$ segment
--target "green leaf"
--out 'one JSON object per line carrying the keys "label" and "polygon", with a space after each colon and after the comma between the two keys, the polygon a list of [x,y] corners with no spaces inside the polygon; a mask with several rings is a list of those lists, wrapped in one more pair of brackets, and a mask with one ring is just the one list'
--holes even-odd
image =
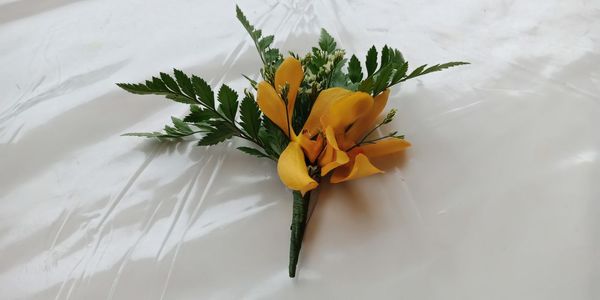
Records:
{"label": "green leaf", "polygon": [[184,133],[190,133],[194,131],[182,120],[175,117],[171,117],[173,123],[175,127],[179,132]]}
{"label": "green leaf", "polygon": [[175,80],[169,75],[165,73],[161,72],[160,75],[163,82],[169,89],[171,91],[178,94],[181,94],[181,92]]}
{"label": "green leaf", "polygon": [[256,139],[258,138],[258,134],[260,127],[260,118],[261,114],[255,100],[248,95],[246,95],[242,101],[240,108],[240,113],[241,125],[248,135]]}
{"label": "green leaf", "polygon": [[435,65],[428,68],[423,71],[419,76],[434,72],[436,72],[452,67],[470,64],[467,62],[447,62],[449,63],[439,64]]}
{"label": "green leaf", "polygon": [[353,83],[356,83],[361,81],[363,76],[362,70],[360,62],[356,56],[354,55],[353,54],[349,61],[348,66],[348,75],[350,79]]}
{"label": "green leaf", "polygon": [[157,138],[179,138],[195,134],[195,133],[207,131],[212,131],[216,129],[208,126],[204,124],[194,124],[195,127],[198,127],[198,131],[193,129],[184,121],[180,119],[175,117],[171,117],[173,126],[165,125],[162,132],[144,132],[128,133],[123,136],[136,136],[140,137]]}
{"label": "green leaf", "polygon": [[377,68],[377,51],[374,45],[369,50],[367,54],[366,60],[367,76],[371,76],[375,71]]}
{"label": "green leaf", "polygon": [[254,156],[260,157],[271,158],[266,154],[264,153],[259,150],[254,148],[241,146],[242,147],[237,147],[237,149],[243,152]]}
{"label": "green leaf", "polygon": [[[151,80],[147,80],[144,84],[134,84],[118,83],[117,85],[127,91],[136,94],[147,94],[164,95],[165,97],[174,101],[188,104],[192,104],[196,103],[194,96],[192,97],[186,95],[181,92],[174,79],[165,73],[161,73],[161,77],[164,79],[160,79],[155,77]],[[165,84],[165,78],[168,83],[169,87]]]}
{"label": "green leaf", "polygon": [[397,83],[406,75],[408,68],[408,62],[404,62],[399,69],[396,70],[392,79],[392,85]]}
{"label": "green leaf", "polygon": [[186,136],[176,128],[168,125],[165,125],[164,130],[168,136],[173,137],[177,137]]}
{"label": "green leaf", "polygon": [[258,44],[260,50],[264,50],[266,49],[273,43],[274,37],[273,35],[269,35],[269,36],[264,37],[261,39],[260,39]]}
{"label": "green leaf", "polygon": [[390,83],[392,72],[392,65],[387,65],[381,69],[373,87],[373,95],[377,95],[378,94],[387,88],[389,81]]}
{"label": "green leaf", "polygon": [[348,75],[347,75],[342,71],[342,67],[346,64],[348,60],[347,59],[343,59],[338,62],[334,64],[333,70],[331,72],[330,79],[328,83],[327,87],[342,87],[346,88],[349,78],[348,80]]}
{"label": "green leaf", "polygon": [[246,17],[243,13],[241,9],[236,4],[236,16],[237,18],[250,35],[252,36],[254,31],[254,27],[251,25]]}
{"label": "green leaf", "polygon": [[205,146],[214,145],[224,141],[232,137],[234,133],[230,128],[226,127],[222,127],[218,128],[213,128],[213,130],[209,132],[199,141],[197,145],[201,146]]}
{"label": "green leaf", "polygon": [[213,112],[207,109],[205,110],[201,109],[199,106],[195,105],[191,105],[190,107],[191,113],[184,118],[183,120],[184,122],[193,123],[200,123],[205,122],[213,118],[217,117],[217,115]]}
{"label": "green leaf", "polygon": [[182,103],[187,104],[192,104],[196,103],[195,101],[191,99],[186,96],[177,94],[172,94],[172,93],[170,94],[166,94],[165,97],[171,100]]}
{"label": "green leaf", "polygon": [[358,87],[358,91],[361,91],[367,93],[371,93],[373,90],[375,82],[374,81],[372,77],[368,77],[360,83]]}
{"label": "green leaf", "polygon": [[254,90],[257,90],[257,85],[258,83],[254,80],[248,77],[247,75],[243,74],[242,75],[243,77],[248,80],[250,84]]}
{"label": "green leaf", "polygon": [[292,123],[291,121],[292,129],[296,132],[302,132],[302,128],[304,125],[310,113],[311,107],[314,102],[314,98],[306,94],[300,94],[296,97],[296,101],[292,115]]}
{"label": "green leaf", "polygon": [[258,29],[256,29],[256,31],[255,29],[251,35],[254,40],[257,41],[262,37],[262,30]]}
{"label": "green leaf", "polygon": [[264,71],[262,72],[264,79],[268,81],[272,81],[271,74],[274,74],[279,61],[282,60],[278,50],[270,48],[271,45],[274,39],[274,37],[270,35],[265,37],[261,39],[262,35],[262,31],[252,26],[246,17],[238,6],[236,4],[236,15],[238,19],[243,26],[246,30],[252,39],[258,52],[261,59],[264,65]]}
{"label": "green leaf", "polygon": [[288,146],[289,140],[285,135],[281,129],[274,124],[274,123],[264,116],[263,115],[261,129],[259,132],[259,139],[264,145],[264,150],[273,157],[278,158],[281,152]]}
{"label": "green leaf", "polygon": [[450,63],[438,64],[427,68],[426,69],[427,65],[423,65],[414,70],[406,77],[401,80],[401,81],[405,81],[409,79],[424,75],[429,73],[436,72],[452,67],[469,64],[468,62],[448,62]]}
{"label": "green leaf", "polygon": [[220,118],[222,119],[215,119],[205,122],[214,128],[219,129],[224,128],[234,132],[234,134],[237,130],[237,126],[233,123],[227,120]]}
{"label": "green leaf", "polygon": [[413,70],[407,77],[402,80],[403,81],[407,80],[408,79],[416,77],[420,75],[426,67],[428,65],[424,64],[426,65],[422,65]]}
{"label": "green leaf", "polygon": [[136,84],[120,83],[115,84],[128,92],[135,94],[142,94],[140,95],[147,94],[154,94],[154,91],[143,84]]}
{"label": "green leaf", "polygon": [[135,132],[131,133],[127,133],[120,135],[123,136],[132,136],[139,137],[154,138],[165,137],[165,134],[161,132]]}
{"label": "green leaf", "polygon": [[301,60],[300,56],[296,53],[292,51],[288,51],[289,56],[290,56],[298,60]]}
{"label": "green leaf", "polygon": [[382,50],[381,55],[381,68],[382,68],[387,65],[390,60],[390,50],[387,45],[385,45]]}
{"label": "green leaf", "polygon": [[394,49],[393,52],[393,57],[390,59],[398,66],[400,66],[406,63],[406,62],[402,54],[398,49]]}
{"label": "green leaf", "polygon": [[220,89],[218,93],[218,100],[220,104],[219,108],[229,120],[234,121],[237,112],[238,106],[238,94],[232,89],[228,85],[223,84]]}
{"label": "green leaf", "polygon": [[267,64],[274,64],[274,62],[279,62],[277,61],[282,60],[282,57],[278,49],[271,48],[264,53],[264,57]]}
{"label": "green leaf", "polygon": [[177,81],[177,83],[181,89],[183,93],[191,98],[195,99],[196,97],[192,83],[190,79],[186,74],[179,70],[175,69],[174,70],[174,74]]}
{"label": "green leaf", "polygon": [[152,80],[147,80],[146,83],[147,87],[152,90],[156,91],[169,92],[168,88],[165,85],[162,81],[162,80],[156,77],[152,77]]}
{"label": "green leaf", "polygon": [[321,31],[319,41],[319,45],[320,49],[326,52],[331,53],[335,50],[337,45],[335,41],[331,35],[324,29],[321,29]]}
{"label": "green leaf", "polygon": [[192,82],[194,90],[199,99],[201,103],[210,108],[215,108],[214,101],[214,94],[211,88],[204,79],[194,75],[192,78]]}

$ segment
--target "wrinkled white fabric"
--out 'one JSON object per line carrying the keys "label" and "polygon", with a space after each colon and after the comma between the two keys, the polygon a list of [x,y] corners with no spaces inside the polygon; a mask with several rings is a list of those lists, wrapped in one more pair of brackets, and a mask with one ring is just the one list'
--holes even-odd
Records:
{"label": "wrinkled white fabric", "polygon": [[238,1],[250,20],[268,33],[275,33],[277,47],[303,53],[317,41],[319,28],[326,27],[342,47],[362,58],[371,45],[399,47],[413,67],[462,59],[473,64],[412,80],[393,90],[389,106],[399,111],[389,130],[398,129],[414,146],[403,155],[383,161],[386,174],[335,186],[323,185],[308,226],[296,280],[287,277],[291,195],[278,180],[273,162],[245,155],[234,148],[244,143],[236,140],[205,149],[191,143],[170,144],[119,135],[133,131],[152,131],[186,113],[187,107],[156,96],[135,96],[116,88],[115,82],[138,82],[174,67],[204,77],[214,85],[226,82],[241,92],[247,84],[240,74],[256,77],[260,62],[251,41],[235,17],[234,3],[220,1],[0,0],[0,299],[545,299],[600,299],[600,187],[597,183],[600,173],[600,1],[478,1],[377,1],[355,0],[305,1]]}

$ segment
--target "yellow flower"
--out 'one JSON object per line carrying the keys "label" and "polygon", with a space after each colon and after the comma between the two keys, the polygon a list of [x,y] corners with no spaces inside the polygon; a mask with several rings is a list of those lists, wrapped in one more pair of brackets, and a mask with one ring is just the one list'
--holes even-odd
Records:
{"label": "yellow flower", "polygon": [[[325,117],[325,114],[321,119],[321,125],[326,128],[327,145],[323,155],[319,160],[322,176],[334,170],[329,182],[337,183],[360,178],[383,172],[372,164],[370,159],[395,153],[410,147],[410,143],[406,140],[391,137],[377,142],[363,145],[357,145],[362,139],[376,124],[378,117],[386,106],[389,95],[389,89],[374,98],[370,107],[359,107],[358,111],[355,107],[344,107],[354,105],[344,99],[339,100],[339,105],[332,105],[328,113],[332,117]],[[337,120],[342,116],[345,118],[345,122]]]}
{"label": "yellow flower", "polygon": [[[356,145],[373,126],[386,104],[389,94],[387,90],[374,98],[363,92],[354,92],[341,88],[331,88],[321,92],[315,102],[300,134],[296,134],[291,125],[292,116],[297,93],[304,76],[301,64],[296,58],[286,58],[275,74],[275,87],[264,81],[258,84],[257,103],[263,113],[289,137],[290,143],[280,155],[277,167],[280,178],[288,188],[299,191],[303,194],[317,187],[318,183],[309,174],[306,159],[312,163],[317,163],[321,168],[321,176],[333,171],[330,182],[336,183],[359,178],[383,172],[371,164],[369,158],[385,155],[400,151],[410,146],[408,142],[395,138],[384,139],[376,143],[364,145]],[[288,95],[282,95],[286,90]]]}
{"label": "yellow flower", "polygon": [[[286,134],[290,140],[289,144],[279,157],[277,169],[282,182],[288,187],[293,190],[298,190],[303,194],[317,187],[318,183],[309,175],[307,166],[305,160],[305,154],[311,162],[315,161],[322,148],[323,139],[318,137],[315,141],[311,139],[307,131],[303,129],[300,135],[296,134],[291,124],[294,107],[297,94],[304,75],[301,64],[297,59],[290,57],[285,59],[277,70],[274,79],[275,88],[268,83],[264,81],[258,84],[257,90],[257,103],[262,112]],[[286,89],[288,95],[281,95]]]}

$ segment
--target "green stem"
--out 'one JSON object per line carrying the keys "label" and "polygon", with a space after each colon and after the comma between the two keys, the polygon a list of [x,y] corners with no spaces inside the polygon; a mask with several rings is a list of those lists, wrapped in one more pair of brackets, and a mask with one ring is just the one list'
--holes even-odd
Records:
{"label": "green stem", "polygon": [[289,277],[294,278],[296,274],[296,268],[306,225],[310,196],[311,192],[307,192],[303,197],[299,191],[293,191],[293,211],[291,228],[291,231],[289,261]]}
{"label": "green stem", "polygon": [[345,151],[347,152],[365,143],[366,138],[374,132],[383,125],[383,122],[379,124],[371,130],[365,135],[364,136],[360,141]]}
{"label": "green stem", "polygon": [[401,139],[404,139],[404,136],[397,136],[393,134],[388,134],[388,135],[371,140],[365,141],[361,144],[372,144],[378,141],[389,138],[394,137]]}

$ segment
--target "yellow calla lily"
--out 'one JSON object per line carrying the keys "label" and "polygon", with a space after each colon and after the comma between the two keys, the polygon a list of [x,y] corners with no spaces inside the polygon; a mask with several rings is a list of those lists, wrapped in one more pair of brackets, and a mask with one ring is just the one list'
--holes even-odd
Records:
{"label": "yellow calla lily", "polygon": [[346,143],[353,143],[350,145],[345,145],[345,147],[352,147],[356,143],[370,130],[374,127],[377,119],[380,115],[384,109],[387,103],[390,91],[388,89],[383,92],[375,97],[374,98],[374,102],[372,108],[360,118],[356,120],[353,125],[349,128],[345,134],[345,139],[344,139]]}
{"label": "yellow calla lily", "polygon": [[353,92],[339,88],[334,88],[323,91],[317,99],[313,107],[318,107],[312,110],[307,122],[311,126],[315,126],[312,122],[318,118],[320,121],[321,128],[325,128],[325,134],[327,142],[326,148],[319,160],[319,164],[321,167],[321,175],[324,176],[334,169],[349,162],[349,156],[340,148],[344,143],[344,130],[353,123],[364,115],[369,112],[373,104],[373,98],[368,94],[361,92]]}
{"label": "yellow calla lily", "polygon": [[304,152],[308,159],[311,163],[315,161],[318,157],[322,150],[324,141],[322,135],[317,135],[315,140],[313,140],[307,130],[303,130],[301,134],[297,136],[297,141],[301,146]]}
{"label": "yellow calla lily", "polygon": [[336,133],[336,135],[344,132],[344,130],[358,119],[370,111],[373,104],[373,99],[369,94],[362,92],[351,92],[342,97],[335,99],[328,109],[321,117],[321,125],[324,127],[331,126]]}
{"label": "yellow calla lily", "polygon": [[384,156],[396,153],[408,148],[411,146],[410,142],[403,139],[395,138],[388,138],[372,144],[361,145],[358,149],[367,156],[372,158]]}
{"label": "yellow calla lily", "polygon": [[289,58],[285,59],[276,71],[274,81],[278,94],[282,94],[282,90],[284,86],[288,85],[288,94],[286,95],[287,101],[287,111],[288,121],[291,125],[292,116],[298,91],[304,76],[304,73],[300,61],[290,56]]}
{"label": "yellow calla lily", "polygon": [[[371,144],[357,146],[357,144],[375,124],[377,119],[385,107],[389,96],[389,89],[372,99],[369,95],[358,92],[352,92],[339,89],[328,93],[329,97],[323,97],[324,103],[318,112],[321,112],[321,126],[325,129],[327,144],[319,160],[321,168],[321,176],[325,175],[334,170],[329,182],[336,183],[364,177],[383,172],[371,164],[369,158],[392,154],[410,147],[410,143],[404,140],[395,138],[387,139]],[[315,106],[320,103],[316,102]]]}
{"label": "yellow calla lily", "polygon": [[[257,103],[261,111],[291,138],[296,136],[291,127],[291,122],[297,93],[304,75],[300,61],[292,57],[285,59],[275,73],[275,88],[265,81],[260,82],[257,87]],[[282,97],[282,88],[287,85],[288,87],[288,94],[285,96],[287,100],[287,108]]]}
{"label": "yellow calla lily", "polygon": [[[291,57],[284,60],[276,72],[274,82],[275,87],[264,81],[257,85],[257,103],[262,112],[288,135],[290,142],[279,158],[277,165],[279,177],[288,188],[299,191],[303,194],[317,187],[319,183],[308,174],[307,159],[311,163],[317,163],[321,168],[321,177],[333,171],[330,181],[336,183],[364,177],[383,172],[372,164],[369,158],[391,154],[409,147],[410,143],[401,139],[393,138],[382,140],[376,143],[361,145],[357,145],[367,132],[375,126],[376,121],[386,105],[389,95],[389,89],[374,98],[368,94],[361,92],[355,92],[341,88],[330,88],[320,92],[299,135],[296,134],[291,126],[292,116],[297,94],[304,76],[301,64],[297,59]],[[282,95],[286,85],[287,95]],[[286,105],[282,97],[288,101]]]}
{"label": "yellow calla lily", "polygon": [[388,138],[372,144],[368,144],[352,149],[349,154],[351,158],[349,163],[339,168],[335,169],[331,177],[330,182],[337,183],[360,178],[384,172],[373,165],[372,164],[369,159],[393,154],[401,151],[411,146],[409,142],[402,139],[394,138]]}
{"label": "yellow calla lily", "polygon": [[[304,75],[300,61],[292,57],[285,59],[276,71],[274,81],[275,87],[265,81],[259,83],[257,87],[257,103],[261,111],[274,123],[290,138],[290,142],[287,147],[281,154],[277,162],[279,175],[283,183],[290,189],[301,191],[302,194],[317,187],[318,183],[308,175],[308,168],[305,161],[305,153],[310,162],[314,162],[317,158],[323,147],[323,138],[319,136],[313,140],[308,131],[303,129],[300,135],[296,135],[291,125],[296,97]],[[287,86],[287,95],[282,95],[285,86]],[[288,101],[286,107],[283,97]]]}
{"label": "yellow calla lily", "polygon": [[282,129],[284,133],[288,134],[288,122],[286,118],[286,109],[285,105],[283,101],[272,86],[268,82],[263,81],[258,84],[257,89],[257,103],[260,109],[263,113],[266,116],[276,125]]}
{"label": "yellow calla lily", "polygon": [[307,192],[317,187],[318,183],[314,179],[309,176],[303,151],[298,143],[292,140],[281,154],[278,161],[277,168],[279,176],[283,183],[290,189],[300,191],[303,195]]}
{"label": "yellow calla lily", "polygon": [[321,117],[329,111],[333,103],[334,103],[353,92],[342,88],[336,88],[327,89],[320,92],[312,107],[311,111],[304,125],[304,129],[308,131],[310,135],[315,135],[321,131],[322,131]]}
{"label": "yellow calla lily", "polygon": [[321,166],[321,176],[324,176],[332,170],[349,162],[349,158],[345,151],[340,150],[336,139],[334,129],[330,126],[328,126],[325,132],[328,144],[319,162]]}
{"label": "yellow calla lily", "polygon": [[372,165],[370,161],[367,156],[362,153],[358,153],[352,158],[351,162],[341,167],[336,169],[332,175],[330,181],[332,183],[338,183],[343,182],[348,180],[357,179],[384,172]]}

